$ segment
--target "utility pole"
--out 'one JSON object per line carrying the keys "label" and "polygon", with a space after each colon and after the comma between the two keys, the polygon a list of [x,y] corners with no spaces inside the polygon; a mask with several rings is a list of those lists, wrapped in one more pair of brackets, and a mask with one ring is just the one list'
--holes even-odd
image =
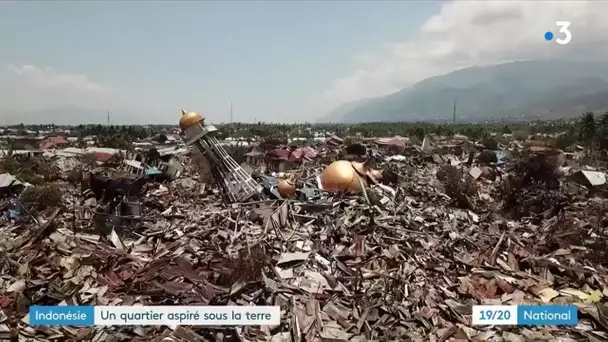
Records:
{"label": "utility pole", "polygon": [[229,102],[229,111],[230,121],[230,125],[231,131],[232,131],[234,127],[233,126],[233,111],[232,102]]}
{"label": "utility pole", "polygon": [[110,124],[110,112],[108,109],[107,114],[107,125],[109,128]]}

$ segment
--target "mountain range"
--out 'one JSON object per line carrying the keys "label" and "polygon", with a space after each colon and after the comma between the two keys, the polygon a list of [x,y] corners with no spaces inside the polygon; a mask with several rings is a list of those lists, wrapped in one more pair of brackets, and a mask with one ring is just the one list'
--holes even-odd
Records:
{"label": "mountain range", "polygon": [[321,121],[351,123],[381,121],[395,122],[400,121],[452,121],[454,104],[458,121],[504,120],[531,119],[552,119],[578,116],[583,112],[589,110],[608,110],[608,62],[558,61],[533,60],[535,61],[520,61],[482,67],[471,67],[423,80],[409,87],[387,96],[348,103],[339,107],[324,117]]}

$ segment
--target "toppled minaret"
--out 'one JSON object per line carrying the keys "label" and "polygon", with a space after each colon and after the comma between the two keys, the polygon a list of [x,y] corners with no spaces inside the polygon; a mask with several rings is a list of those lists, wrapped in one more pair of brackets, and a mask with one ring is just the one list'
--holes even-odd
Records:
{"label": "toppled minaret", "polygon": [[243,169],[226,151],[220,144],[215,136],[216,128],[212,125],[205,125],[204,119],[200,114],[193,112],[187,112],[182,109],[182,117],[179,123],[180,128],[184,133],[187,146],[194,145],[210,166],[213,177],[220,186],[226,199],[230,202],[241,202],[259,194],[262,190],[262,186],[252,179],[250,174]]}

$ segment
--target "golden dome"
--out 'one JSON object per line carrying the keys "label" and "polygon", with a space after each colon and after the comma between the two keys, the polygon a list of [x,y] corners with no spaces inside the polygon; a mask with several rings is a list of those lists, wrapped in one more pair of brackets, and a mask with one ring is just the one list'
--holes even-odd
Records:
{"label": "golden dome", "polygon": [[368,178],[372,180],[372,182],[377,183],[382,180],[383,176],[382,171],[371,167],[372,165],[370,159],[365,162],[351,162],[354,169],[356,170],[360,177],[364,179]]}
{"label": "golden dome", "polygon": [[179,122],[180,129],[183,131],[197,123],[204,121],[204,118],[199,114],[195,112],[186,112],[186,111],[182,109],[182,116]]}
{"label": "golden dome", "polygon": [[277,189],[280,195],[284,197],[290,197],[296,194],[296,188],[294,182],[291,180],[283,179],[279,179],[278,182],[278,187]]}
{"label": "golden dome", "polygon": [[380,170],[374,169],[372,169],[368,171],[367,175],[375,182],[379,182],[383,180],[383,172]]}
{"label": "golden dome", "polygon": [[360,181],[365,182],[365,180],[359,176],[352,164],[349,161],[342,160],[336,161],[329,165],[323,172],[321,176],[321,182],[325,191],[347,191],[358,192],[361,190]]}
{"label": "golden dome", "polygon": [[360,176],[365,176],[367,172],[367,168],[368,169],[365,162],[351,162],[352,166],[357,172]]}

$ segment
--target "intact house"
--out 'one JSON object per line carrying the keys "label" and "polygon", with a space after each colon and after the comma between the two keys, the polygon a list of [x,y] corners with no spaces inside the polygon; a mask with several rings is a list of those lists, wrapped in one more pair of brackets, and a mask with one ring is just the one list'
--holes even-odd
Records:
{"label": "intact house", "polygon": [[287,170],[292,168],[292,164],[289,160],[290,150],[285,148],[281,149],[282,148],[277,148],[266,153],[266,165],[267,165],[266,169],[269,171],[279,172],[283,172]]}
{"label": "intact house", "polygon": [[51,149],[61,149],[69,146],[69,142],[65,137],[61,136],[51,136],[53,137],[48,137],[43,139],[39,144],[39,148],[44,150]]}
{"label": "intact house", "polygon": [[260,151],[254,150],[250,151],[245,154],[247,164],[253,167],[259,167],[264,165],[264,153]]}

